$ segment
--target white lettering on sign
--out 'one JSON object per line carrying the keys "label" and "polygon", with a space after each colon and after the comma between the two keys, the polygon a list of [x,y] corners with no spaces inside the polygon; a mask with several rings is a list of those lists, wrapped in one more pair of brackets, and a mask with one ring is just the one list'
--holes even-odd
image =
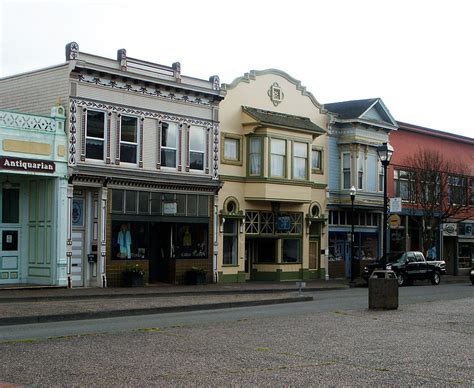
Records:
{"label": "white lettering on sign", "polygon": [[51,162],[45,161],[15,158],[5,157],[0,157],[0,168],[15,170],[36,171],[47,172],[51,172],[51,173],[55,172],[55,163]]}

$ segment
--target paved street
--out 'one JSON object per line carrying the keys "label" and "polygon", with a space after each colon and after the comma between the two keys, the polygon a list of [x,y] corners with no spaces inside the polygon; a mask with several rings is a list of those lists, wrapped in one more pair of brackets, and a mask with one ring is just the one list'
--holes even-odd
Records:
{"label": "paved street", "polygon": [[[400,289],[400,308],[395,311],[367,311],[367,289],[347,289],[312,293],[315,301],[282,305],[250,307],[211,311],[165,314],[151,316],[114,318],[105,320],[60,322],[34,325],[21,325],[24,332],[21,340],[4,340],[0,345],[0,382],[40,386],[178,386],[201,386],[256,385],[262,386],[309,385],[449,385],[472,386],[474,382],[474,317],[474,288],[466,284],[446,284],[438,287],[422,285]],[[8,327],[1,327],[0,331],[14,331]]]}

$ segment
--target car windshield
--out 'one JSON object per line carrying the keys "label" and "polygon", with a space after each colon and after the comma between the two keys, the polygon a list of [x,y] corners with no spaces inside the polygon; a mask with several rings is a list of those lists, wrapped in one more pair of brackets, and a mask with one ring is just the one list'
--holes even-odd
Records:
{"label": "car windshield", "polygon": [[402,257],[404,253],[402,252],[393,252],[387,254],[387,258],[386,262],[389,263],[394,263],[399,261]]}

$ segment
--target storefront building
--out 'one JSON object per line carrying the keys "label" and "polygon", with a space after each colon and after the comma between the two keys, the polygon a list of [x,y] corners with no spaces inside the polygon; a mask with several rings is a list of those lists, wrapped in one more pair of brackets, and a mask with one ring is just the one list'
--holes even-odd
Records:
{"label": "storefront building", "polygon": [[[332,103],[323,105],[333,115],[328,133],[329,169],[328,204],[329,240],[329,276],[333,278],[350,277],[353,270],[355,277],[359,276],[361,270],[367,261],[374,260],[381,256],[382,247],[381,243],[383,212],[383,169],[377,154],[377,147],[388,141],[389,132],[397,130],[396,122],[380,98]],[[351,186],[356,189],[353,209],[350,194]],[[353,237],[353,252],[354,266],[351,265],[352,254],[351,245],[351,237]],[[352,223],[354,227],[354,236],[352,236]]]}
{"label": "storefront building", "polygon": [[279,281],[325,278],[327,265],[326,200],[327,171],[325,167],[326,153],[326,132],[328,117],[320,104],[297,80],[279,70],[253,71],[223,86],[227,94],[220,106],[221,129],[220,148],[220,171],[223,187],[219,193],[218,278],[219,282],[242,282],[246,280],[258,280]]}
{"label": "storefront building", "polygon": [[145,270],[145,282],[183,283],[186,271],[192,267],[199,267],[207,273],[207,280],[212,281],[215,268],[215,197],[221,185],[218,176],[218,104],[223,99],[218,76],[203,80],[182,75],[179,62],[168,67],[128,57],[124,49],[118,50],[116,60],[80,52],[76,42],[66,45],[66,64],[3,80],[3,85],[12,97],[27,81],[48,99],[51,90],[55,90],[60,99],[67,102],[68,155],[69,177],[67,199],[71,210],[67,230],[68,276],[72,286],[117,286],[122,284],[124,270],[133,265]]}
{"label": "storefront building", "polygon": [[[420,250],[426,255],[434,253],[436,259],[446,260],[447,273],[451,275],[467,275],[474,257],[472,226],[474,222],[474,171],[472,161],[474,157],[474,139],[468,137],[402,122],[398,122],[399,130],[390,134],[390,142],[395,149],[391,164],[392,168],[389,177],[389,191],[391,196],[401,198],[403,206],[400,215],[401,221],[400,226],[391,230],[390,239],[392,250]],[[449,162],[452,171],[439,171],[439,177],[444,181],[440,195],[445,200],[432,204],[428,203],[419,207],[412,198],[415,194],[414,185],[416,176],[408,164],[408,157],[419,154],[422,149],[435,151],[442,160]],[[426,223],[423,211],[433,212],[436,220],[434,227],[433,242],[431,249],[423,239],[423,228]],[[433,168],[432,164],[428,163],[424,167]],[[462,170],[456,172],[460,165]]]}
{"label": "storefront building", "polygon": [[58,105],[52,109],[50,117],[40,116],[0,110],[0,240],[0,286],[11,286],[24,284],[41,285],[67,285],[66,263],[67,179],[66,133],[64,129],[65,109]]}

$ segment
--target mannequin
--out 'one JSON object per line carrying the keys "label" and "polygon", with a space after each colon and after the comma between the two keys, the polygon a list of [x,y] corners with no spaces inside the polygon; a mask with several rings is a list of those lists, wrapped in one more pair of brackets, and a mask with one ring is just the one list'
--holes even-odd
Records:
{"label": "mannequin", "polygon": [[120,228],[120,230],[118,234],[118,239],[117,241],[120,247],[119,257],[122,258],[131,259],[131,236],[127,224],[122,224]]}

